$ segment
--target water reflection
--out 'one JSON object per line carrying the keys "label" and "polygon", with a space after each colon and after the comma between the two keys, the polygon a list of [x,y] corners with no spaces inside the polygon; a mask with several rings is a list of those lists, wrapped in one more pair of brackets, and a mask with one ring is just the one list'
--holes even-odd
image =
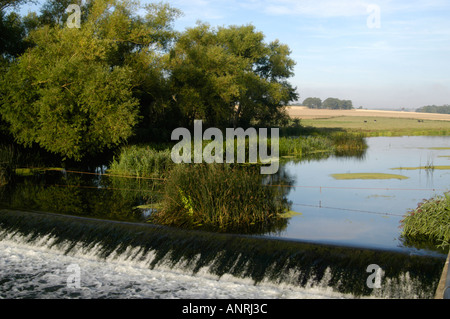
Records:
{"label": "water reflection", "polygon": [[[0,207],[28,210],[32,210],[94,218],[132,222],[148,222],[150,215],[158,209],[164,193],[164,181],[156,179],[117,177],[109,175],[106,167],[99,167],[90,172],[84,172],[80,170],[48,169],[18,169],[10,178],[9,182],[0,188]],[[288,228],[289,218],[283,218],[263,223],[255,223],[237,228],[229,227],[226,231],[230,233],[261,234],[279,235]],[[271,185],[288,185],[293,183],[293,179],[282,169],[280,174],[274,175],[264,182]],[[283,202],[289,193],[289,188],[278,186],[272,186],[278,188],[271,193]],[[205,227],[197,228],[210,231],[216,231]]]}
{"label": "water reflection", "polygon": [[4,207],[9,207],[18,209],[37,210],[55,213],[127,221],[145,221],[144,212],[136,207],[140,205],[156,202],[160,193],[160,186],[156,181],[119,178],[109,177],[98,174],[87,175],[62,171],[49,170],[30,173],[26,175],[14,175],[9,183],[2,187],[0,193],[0,204]]}
{"label": "water reflection", "polygon": [[[441,147],[450,147],[450,137],[379,137],[366,139],[369,147],[365,152],[350,156],[343,155],[301,160],[282,159],[278,174],[264,176],[263,182],[277,188],[279,193],[290,203],[291,210],[300,213],[269,227],[252,227],[234,231],[296,240],[404,251],[425,254],[436,250],[427,244],[405,240],[401,235],[401,221],[407,211],[414,208],[422,200],[444,192],[449,189],[450,170],[391,170],[398,167],[416,167],[431,162],[435,165],[448,165],[450,150]],[[48,211],[56,213],[123,221],[146,222],[161,200],[164,184],[157,180],[122,178],[106,175],[106,166],[99,166],[87,174],[58,170],[22,172],[11,177],[11,181],[0,188],[0,206],[20,209]],[[356,173],[360,172],[399,174],[407,176],[407,180],[335,180],[331,175],[337,173]]]}

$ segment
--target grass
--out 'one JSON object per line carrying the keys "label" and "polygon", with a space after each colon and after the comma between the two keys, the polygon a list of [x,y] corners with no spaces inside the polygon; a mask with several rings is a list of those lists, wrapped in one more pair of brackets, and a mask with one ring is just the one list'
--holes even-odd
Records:
{"label": "grass", "polygon": [[[279,139],[279,156],[300,159],[304,159],[323,158],[332,155],[358,154],[364,152],[367,146],[362,135],[357,133],[336,132],[322,133],[314,132],[310,135],[302,136],[295,136],[287,137],[282,135]],[[119,175],[123,175],[141,177],[154,177],[163,178],[167,176],[169,171],[175,166],[171,158],[171,145],[165,144],[161,146],[149,145],[134,145],[122,147],[118,155],[114,157],[109,167],[108,173]],[[249,163],[249,147],[247,138],[245,146],[245,163]],[[272,156],[270,146],[272,141],[269,137],[268,141],[268,154]],[[226,144],[224,141],[223,151],[225,163]],[[237,156],[237,143],[235,143],[235,163]],[[204,141],[203,148],[210,143],[209,141]],[[253,164],[261,164],[258,157],[258,163]],[[190,148],[193,152],[194,147]]]}
{"label": "grass", "polygon": [[110,165],[108,172],[109,173],[117,175],[124,175],[140,177],[156,177],[158,178],[166,176],[174,164],[171,158],[171,150],[168,148],[162,148],[158,149],[153,146],[147,145],[134,145],[130,146],[122,147],[118,156],[114,158]]}
{"label": "grass", "polygon": [[287,224],[285,213],[289,212],[289,204],[285,199],[283,195],[277,188],[264,186],[262,182],[262,177],[254,167],[242,167],[219,164],[182,164],[176,166],[171,172],[165,186],[164,195],[161,202],[161,208],[150,216],[149,222],[158,224],[189,228],[198,228],[212,230],[220,232],[241,232],[252,233],[283,229]]}
{"label": "grass", "polygon": [[444,248],[450,245],[450,193],[444,193],[446,194],[425,200],[418,204],[417,208],[408,212],[406,216],[402,221],[402,225],[403,229],[402,234],[407,240],[416,242],[419,241],[432,241],[437,247]]}
{"label": "grass", "polygon": [[297,157],[302,158],[302,157],[317,153],[326,153],[331,154],[335,151],[335,147],[331,139],[325,137],[319,136],[308,136],[306,137],[280,137],[279,142],[279,152],[280,156],[285,157]]}
{"label": "grass", "polygon": [[400,179],[398,180],[404,179],[408,179],[408,177],[401,175],[392,174],[378,173],[346,173],[344,174],[332,174],[331,176],[336,179],[339,180],[344,180],[363,179],[367,180],[370,179]]}
{"label": "grass", "polygon": [[366,136],[416,136],[427,135],[431,136],[450,135],[450,121],[425,120],[419,123],[417,119],[377,117],[342,116],[340,117],[318,119],[302,119],[302,125],[318,128],[337,128],[345,130],[349,132],[355,132],[362,133]]}

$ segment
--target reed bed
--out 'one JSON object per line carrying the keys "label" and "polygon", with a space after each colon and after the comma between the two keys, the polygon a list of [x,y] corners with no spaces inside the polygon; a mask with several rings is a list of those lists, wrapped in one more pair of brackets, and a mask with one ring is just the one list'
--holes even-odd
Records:
{"label": "reed bed", "polygon": [[[297,159],[306,159],[327,157],[331,155],[357,155],[365,151],[367,147],[364,139],[364,135],[356,133],[338,132],[329,132],[325,133],[304,136],[281,136],[278,141],[279,143],[279,157],[293,157]],[[163,178],[168,176],[168,172],[175,166],[171,158],[171,145],[166,144],[162,145],[138,145],[126,146],[121,149],[119,155],[114,158],[109,167],[109,172],[113,174],[134,176],[141,177],[156,177]],[[249,139],[247,138],[243,146],[235,140],[234,147],[234,162],[237,162],[237,155],[240,149],[244,150],[245,154],[245,163],[261,164],[259,153],[256,163],[249,158]],[[277,154],[271,154],[271,144],[274,140],[267,138],[267,154],[273,156]],[[223,154],[223,163],[225,160],[227,146],[225,140],[222,147]],[[209,141],[203,141],[203,149],[211,142]],[[259,152],[260,143],[259,139],[251,142],[257,143]],[[191,148],[192,154],[194,151],[194,146],[192,143]],[[212,155],[216,154],[213,150]],[[193,163],[193,154],[191,158]]]}
{"label": "reed bed", "polygon": [[149,145],[140,146],[140,145],[125,146],[120,150],[120,154],[116,157],[114,157],[110,165],[108,172],[112,174],[133,176],[140,177],[156,177],[158,178],[167,176],[168,173],[174,164],[171,158],[171,150],[168,148],[157,149]]}
{"label": "reed bed", "polygon": [[149,221],[153,223],[189,228],[213,229],[220,232],[232,232],[236,231],[255,232],[271,229],[280,229],[286,226],[286,219],[281,216],[289,209],[289,204],[277,188],[264,186],[262,181],[262,177],[254,167],[241,167],[224,164],[182,164],[173,169],[165,185],[165,189],[160,211],[152,214]]}

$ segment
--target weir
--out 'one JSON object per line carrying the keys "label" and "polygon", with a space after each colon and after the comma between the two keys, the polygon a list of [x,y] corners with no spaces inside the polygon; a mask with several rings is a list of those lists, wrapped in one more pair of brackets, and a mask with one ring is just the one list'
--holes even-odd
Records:
{"label": "weir", "polygon": [[[189,275],[207,274],[217,279],[233,277],[247,280],[251,286],[267,283],[297,287],[331,289],[335,292],[354,298],[368,297],[383,298],[433,298],[445,261],[445,257],[412,255],[399,252],[336,246],[243,235],[221,234],[199,231],[184,230],[141,223],[122,222],[47,213],[2,209],[0,213],[0,240],[16,241],[22,244],[44,246],[71,256],[91,255],[107,263],[119,257],[138,263],[144,262],[149,269],[175,269]],[[379,288],[374,288],[369,282],[375,275],[367,271],[368,266],[375,264],[383,271]]]}

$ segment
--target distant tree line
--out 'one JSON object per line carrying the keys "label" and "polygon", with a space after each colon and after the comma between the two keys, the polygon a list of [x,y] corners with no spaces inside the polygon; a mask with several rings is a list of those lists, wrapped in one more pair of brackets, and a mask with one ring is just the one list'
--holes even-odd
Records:
{"label": "distant tree line", "polygon": [[172,130],[177,127],[192,127],[194,119],[203,119],[204,126],[225,127],[244,127],[260,125],[276,125],[287,121],[285,107],[298,98],[297,90],[287,81],[293,74],[295,63],[291,58],[289,47],[276,40],[269,43],[264,41],[264,35],[251,25],[220,27],[214,28],[202,22],[179,33],[173,29],[173,22],[182,14],[179,10],[163,3],[150,3],[142,7],[137,1],[119,0],[81,1],[80,28],[67,25],[71,12],[65,12],[73,0],[48,0],[41,6],[41,11],[22,16],[14,12],[14,8],[28,0],[2,0],[0,4],[0,134],[26,146],[37,145],[47,151],[80,161],[86,154],[95,154],[127,142],[140,143],[155,141],[169,141]]}
{"label": "distant tree line", "polygon": [[326,99],[322,102],[320,98],[314,97],[308,97],[303,101],[303,105],[309,107],[307,108],[320,109],[353,109],[352,101],[350,100],[342,100],[335,98],[331,98],[331,97]]}
{"label": "distant tree line", "polygon": [[433,105],[424,106],[417,109],[416,108],[416,112],[432,113],[449,114],[450,114],[450,105],[446,104],[446,105],[439,106]]}

